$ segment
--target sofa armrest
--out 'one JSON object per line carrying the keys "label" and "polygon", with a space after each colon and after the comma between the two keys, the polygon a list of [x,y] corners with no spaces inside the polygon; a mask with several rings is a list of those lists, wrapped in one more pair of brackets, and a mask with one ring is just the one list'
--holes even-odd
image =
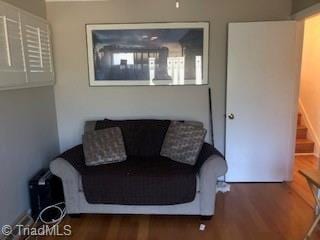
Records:
{"label": "sofa armrest", "polygon": [[202,166],[208,158],[214,155],[218,155],[222,157],[224,156],[216,149],[215,149],[213,145],[205,142],[202,147],[198,157],[196,163],[194,167],[195,171],[199,172]]}
{"label": "sofa armrest", "polygon": [[200,170],[200,212],[202,216],[210,216],[214,215],[215,204],[216,188],[217,178],[225,174],[227,170],[227,165],[225,160],[221,156],[217,155],[212,155],[205,161]]}
{"label": "sofa armrest", "polygon": [[79,210],[80,209],[79,202],[79,196],[78,198],[80,186],[79,185],[81,176],[78,172],[69,162],[62,158],[57,158],[50,163],[50,169],[52,173],[62,179],[63,186],[65,199],[67,211],[67,213],[72,214],[80,213]]}

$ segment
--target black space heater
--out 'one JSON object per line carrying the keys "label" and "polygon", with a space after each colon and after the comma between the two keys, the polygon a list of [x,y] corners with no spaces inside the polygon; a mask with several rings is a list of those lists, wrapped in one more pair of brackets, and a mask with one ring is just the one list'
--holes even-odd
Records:
{"label": "black space heater", "polygon": [[[63,187],[60,179],[54,175],[47,169],[41,169],[29,182],[29,188],[31,209],[32,213],[31,214],[34,220],[37,219],[41,211],[47,207],[64,201]],[[56,209],[45,211],[43,215],[42,214],[43,219],[49,219],[47,220],[55,219],[59,213]]]}

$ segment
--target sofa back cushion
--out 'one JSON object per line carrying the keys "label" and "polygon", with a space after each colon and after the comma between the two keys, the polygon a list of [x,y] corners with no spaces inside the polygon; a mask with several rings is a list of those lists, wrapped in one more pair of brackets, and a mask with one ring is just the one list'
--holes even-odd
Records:
{"label": "sofa back cushion", "polygon": [[95,130],[99,130],[108,128],[119,127],[122,132],[127,155],[132,156],[146,157],[159,156],[164,139],[167,131],[170,124],[170,120],[114,120],[104,119],[106,120],[97,121],[95,126]]}

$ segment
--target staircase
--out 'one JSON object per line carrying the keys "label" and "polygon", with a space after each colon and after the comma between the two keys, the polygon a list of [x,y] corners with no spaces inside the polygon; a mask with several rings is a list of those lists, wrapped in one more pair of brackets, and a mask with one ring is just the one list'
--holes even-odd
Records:
{"label": "staircase", "polygon": [[308,129],[302,123],[302,116],[300,112],[298,115],[297,127],[296,138],[296,144],[295,153],[299,153],[308,154],[308,153],[312,154],[314,151],[314,142],[308,139],[307,140],[307,135]]}

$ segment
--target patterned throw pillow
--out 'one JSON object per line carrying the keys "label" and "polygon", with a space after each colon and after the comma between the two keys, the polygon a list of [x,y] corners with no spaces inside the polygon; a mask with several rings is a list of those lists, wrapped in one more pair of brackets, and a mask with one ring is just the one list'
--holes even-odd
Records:
{"label": "patterned throw pillow", "polygon": [[161,151],[161,155],[169,158],[175,161],[191,165],[195,165],[196,162],[201,149],[204,142],[204,139],[206,134],[206,130],[201,126],[187,123],[188,122],[181,122],[174,121],[170,125],[165,138]]}
{"label": "patterned throw pillow", "polygon": [[126,153],[123,139],[121,129],[117,127],[114,128],[110,128],[96,131],[88,132],[83,135],[83,146],[85,157],[85,162],[87,166],[94,166],[124,161],[127,159]]}

